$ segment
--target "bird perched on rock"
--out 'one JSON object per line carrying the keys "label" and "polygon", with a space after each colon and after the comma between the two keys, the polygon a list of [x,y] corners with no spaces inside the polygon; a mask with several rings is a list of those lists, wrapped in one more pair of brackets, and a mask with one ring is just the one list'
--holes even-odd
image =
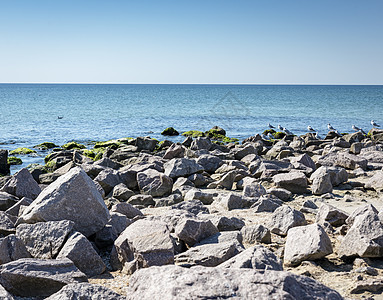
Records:
{"label": "bird perched on rock", "polygon": [[374,128],[379,127],[381,126],[378,124],[373,120],[371,120],[371,124]]}
{"label": "bird perched on rock", "polygon": [[357,132],[359,131],[364,134],[366,134],[362,129],[354,125],[352,125],[352,129]]}
{"label": "bird perched on rock", "polygon": [[319,136],[318,132],[316,132],[315,137],[316,139],[320,140],[323,138]]}
{"label": "bird perched on rock", "polygon": [[274,129],[275,127],[269,123],[268,122],[268,126],[270,129]]}
{"label": "bird perched on rock", "polygon": [[282,131],[285,129],[279,124],[278,125],[278,129]]}
{"label": "bird perched on rock", "polygon": [[307,127],[308,131],[312,132],[316,132],[317,131],[313,129],[312,126],[308,125],[310,126]]}
{"label": "bird perched on rock", "polygon": [[281,129],[288,135],[293,135],[293,133],[286,128]]}
{"label": "bird perched on rock", "polygon": [[339,136],[337,137],[341,137],[344,136],[337,131],[339,130],[335,130],[335,133]]}
{"label": "bird perched on rock", "polygon": [[329,122],[327,125],[329,131],[336,131],[336,130]]}

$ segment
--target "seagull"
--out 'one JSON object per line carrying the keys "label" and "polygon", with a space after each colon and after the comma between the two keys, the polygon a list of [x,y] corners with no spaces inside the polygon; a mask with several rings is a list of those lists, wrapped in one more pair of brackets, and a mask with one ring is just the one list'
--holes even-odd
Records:
{"label": "seagull", "polygon": [[63,119],[63,116],[58,116],[58,119]]}
{"label": "seagull", "polygon": [[371,125],[375,128],[376,127],[380,127],[379,123],[378,125],[374,120],[371,120]]}
{"label": "seagull", "polygon": [[327,125],[329,131],[336,131],[336,130],[329,122]]}
{"label": "seagull", "polygon": [[320,140],[323,139],[319,136],[318,132],[316,132],[315,137],[315,138]]}
{"label": "seagull", "polygon": [[358,131],[359,131],[364,134],[366,134],[362,129],[354,125],[352,125],[352,129],[357,132]]}
{"label": "seagull", "polygon": [[285,129],[279,124],[278,125],[278,129],[282,131]]}
{"label": "seagull", "polygon": [[307,127],[308,131],[312,132],[316,132],[316,130],[314,130],[310,125]]}
{"label": "seagull", "polygon": [[344,136],[338,132],[338,130],[335,130],[335,133],[340,137]]}
{"label": "seagull", "polygon": [[293,135],[293,133],[286,128],[281,129],[288,135]]}
{"label": "seagull", "polygon": [[269,123],[268,122],[268,126],[270,129],[274,129],[275,127]]}

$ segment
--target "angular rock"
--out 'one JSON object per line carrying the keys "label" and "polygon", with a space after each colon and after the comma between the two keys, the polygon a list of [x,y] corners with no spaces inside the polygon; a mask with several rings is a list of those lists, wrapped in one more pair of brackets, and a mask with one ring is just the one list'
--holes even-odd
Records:
{"label": "angular rock", "polygon": [[374,189],[375,191],[379,192],[383,191],[383,171],[378,171],[366,182],[365,187],[368,188]]}
{"label": "angular rock", "polygon": [[0,281],[1,285],[14,295],[25,297],[46,297],[58,291],[67,284],[87,281],[86,275],[79,271],[70,259],[54,260],[45,260],[28,258],[24,258],[16,261],[10,262],[1,266],[0,273]]}
{"label": "angular rock", "polygon": [[85,236],[78,232],[75,232],[70,235],[62,248],[58,254],[56,259],[61,259],[66,258],[70,259],[75,265],[78,269],[89,277],[101,274],[105,271],[106,267],[103,261],[94,249],[92,245]]}
{"label": "angular rock", "polygon": [[287,238],[284,251],[284,261],[286,265],[292,266],[300,264],[303,260],[313,260],[320,259],[333,252],[332,246],[331,242],[324,229],[317,223],[309,225],[296,227],[289,230],[287,234]]}
{"label": "angular rock", "polygon": [[133,220],[129,219],[123,214],[116,212],[110,212],[111,218],[108,224],[109,225],[111,225],[116,232],[118,237],[129,225],[133,223]]}
{"label": "angular rock", "polygon": [[191,149],[194,150],[210,150],[212,146],[212,143],[210,139],[208,138],[203,137],[199,137],[195,139],[194,139],[192,143],[191,144]]}
{"label": "angular rock", "polygon": [[12,234],[0,239],[0,265],[13,261],[23,258],[30,258],[31,256],[29,252],[27,250],[23,242],[13,234]]}
{"label": "angular rock", "polygon": [[264,226],[260,224],[257,224],[253,225],[248,225],[242,228],[241,231],[242,236],[244,244],[245,243],[253,244],[258,243],[265,243],[267,244],[271,243],[271,234],[269,229]]}
{"label": "angular rock", "polygon": [[137,269],[168,264],[172,264],[174,261],[174,248],[169,229],[165,223],[146,220],[138,220],[126,228],[123,233],[119,236],[115,242],[115,246],[118,256],[119,261],[124,266],[124,271],[130,274],[134,273]]}
{"label": "angular rock", "polygon": [[253,247],[249,248],[233,257],[225,262],[219,265],[219,267],[230,268],[245,268],[263,270],[269,270],[282,271],[283,269],[281,261],[277,257],[274,253],[267,248],[261,245],[258,245]]}
{"label": "angular rock", "polygon": [[130,300],[136,299],[149,300],[153,299],[153,295],[161,295],[161,299],[174,299],[175,291],[178,299],[226,299],[230,298],[243,299],[314,299],[342,300],[342,296],[335,291],[308,277],[296,275],[289,272],[268,270],[264,271],[249,269],[197,267],[189,269],[176,266],[164,266],[140,270],[130,278],[127,299]]}
{"label": "angular rock", "polygon": [[[34,200],[24,197],[12,206],[10,207],[5,211],[8,215],[15,216],[17,217],[19,214],[20,207],[21,205],[25,206],[29,206],[32,201]],[[1,198],[1,194],[0,196]]]}
{"label": "angular rock", "polygon": [[[138,194],[128,198],[130,199],[126,202],[132,205],[143,206],[143,207],[154,206],[155,204],[155,202],[152,195],[146,195]],[[140,208],[142,208],[141,206]]]}
{"label": "angular rock", "polygon": [[103,157],[102,159],[95,161],[93,165],[98,166],[100,166],[106,168],[111,168],[117,170],[123,166],[123,165],[119,163],[114,161],[111,159],[107,157]]}
{"label": "angular rock", "polygon": [[9,215],[2,211],[0,211],[0,236],[4,236],[10,234],[15,233],[15,227],[14,223],[11,219]]}
{"label": "angular rock", "polygon": [[283,174],[278,174],[273,177],[273,180],[277,187],[281,187],[286,189],[293,193],[303,193],[307,192],[307,189],[308,185],[306,176],[304,173],[295,171],[296,172],[292,172]]}
{"label": "angular rock", "polygon": [[244,184],[243,193],[244,196],[247,197],[251,197],[258,198],[266,194],[266,191],[262,184],[254,182],[252,182],[248,184]]}
{"label": "angular rock", "polygon": [[160,197],[171,193],[173,184],[173,180],[169,177],[153,169],[149,169],[144,172],[137,173],[137,180],[139,188],[141,193],[144,194],[150,195],[154,197]]}
{"label": "angular rock", "polygon": [[282,205],[283,202],[277,198],[270,196],[265,196],[267,195],[260,197],[255,203],[251,205],[251,207],[253,210],[253,211],[257,213],[262,212],[273,212]]}
{"label": "angular rock", "polygon": [[267,193],[276,197],[282,200],[283,201],[288,201],[292,195],[293,194],[289,191],[283,188],[272,188],[267,190]]}
{"label": "angular rock", "polygon": [[215,172],[223,163],[222,159],[219,158],[215,156],[207,154],[199,156],[196,160],[196,162],[203,167],[205,171],[211,174]]}
{"label": "angular rock", "polygon": [[181,158],[184,157],[185,152],[185,148],[181,145],[176,144],[172,144],[166,151],[163,157],[165,159]]}
{"label": "angular rock", "polygon": [[104,190],[106,194],[108,194],[112,191],[114,187],[121,183],[123,183],[123,179],[121,178],[121,174],[117,171],[113,169],[109,168],[102,171],[93,179],[100,184]]}
{"label": "angular rock", "polygon": [[225,174],[221,179],[216,182],[217,187],[218,187],[231,190],[238,174],[238,172],[233,170]]}
{"label": "angular rock", "polygon": [[120,183],[113,188],[113,197],[123,202],[128,200],[131,196],[135,195],[135,193],[127,187],[124,183]]}
{"label": "angular rock", "polygon": [[224,216],[220,216],[207,214],[205,215],[200,215],[197,217],[209,220],[217,227],[220,232],[227,231],[232,231],[241,230],[241,228],[245,226],[245,222],[240,219],[236,217],[231,217],[229,218]]}
{"label": "angular rock", "polygon": [[42,221],[51,221],[70,220],[74,222],[74,229],[82,233],[86,236],[89,236],[103,228],[110,218],[109,212],[101,196],[93,182],[81,168],[74,168],[58,179],[41,192],[39,196],[24,210],[18,220],[18,224],[23,223],[34,223]]}
{"label": "angular rock", "polygon": [[311,189],[313,194],[316,195],[320,195],[332,192],[333,188],[331,181],[331,177],[329,173],[321,174],[316,174],[315,173],[310,177],[310,180],[312,180],[312,184]]}
{"label": "angular rock", "polygon": [[0,285],[0,299],[5,300],[14,300],[15,298],[9,293],[8,292],[5,288]]}
{"label": "angular rock", "polygon": [[192,246],[196,243],[204,239],[217,233],[218,231],[217,227],[213,225],[213,223],[209,220],[203,220],[193,219],[187,218],[180,221],[175,228],[175,233],[178,238],[183,241],[190,246]]}
{"label": "angular rock", "polygon": [[172,178],[181,177],[186,177],[193,174],[201,172],[204,170],[202,166],[198,164],[194,160],[185,158],[176,158],[172,159],[168,162],[164,164],[165,174],[166,175]]}
{"label": "angular rock", "polygon": [[0,210],[3,211],[7,210],[8,209],[14,205],[18,203],[19,199],[15,196],[5,192],[1,192],[0,190]]}
{"label": "angular rock", "polygon": [[244,158],[246,156],[250,154],[255,154],[256,156],[258,152],[257,150],[253,145],[249,144],[248,144],[243,147],[235,149],[234,152],[235,159],[240,160]]}
{"label": "angular rock", "polygon": [[30,254],[35,258],[48,259],[52,259],[56,257],[74,226],[73,221],[64,220],[62,221],[57,221],[41,222],[33,224],[21,224],[17,226],[16,235],[25,245]]}
{"label": "angular rock", "polygon": [[230,193],[228,194],[224,194],[224,195],[220,197],[219,202],[220,205],[224,208],[229,211],[235,209],[239,209],[243,208],[247,206],[247,200],[243,197],[241,195],[233,194],[235,193]]}
{"label": "angular rock", "polygon": [[110,211],[120,213],[126,216],[127,218],[132,219],[137,216],[141,216],[143,215],[141,211],[132,205],[128,203],[118,203],[114,205],[113,205]]}
{"label": "angular rock", "polygon": [[310,156],[306,153],[299,156],[294,159],[294,162],[300,163],[315,171],[316,170],[316,166],[315,163]]}
{"label": "angular rock", "polygon": [[193,188],[186,193],[184,199],[186,201],[196,200],[200,200],[203,204],[208,205],[212,203],[213,201],[214,194],[203,192],[201,190]]}
{"label": "angular rock", "polygon": [[22,168],[19,172],[12,176],[10,180],[8,180],[1,190],[2,191],[16,196],[19,198],[25,197],[29,198],[34,199],[41,193],[41,189],[28,170],[29,169]]}
{"label": "angular rock", "polygon": [[302,226],[307,224],[305,217],[301,212],[286,205],[283,205],[275,210],[268,225],[272,233],[274,233],[283,236],[287,235],[288,231],[293,227]]}
{"label": "angular rock", "polygon": [[208,208],[204,206],[202,202],[199,200],[190,200],[192,201],[187,201],[181,202],[172,206],[171,207],[172,210],[183,210],[190,213],[194,215],[201,213],[209,214],[209,212]]}
{"label": "angular rock", "polygon": [[74,284],[69,284],[63,287],[61,290],[47,298],[45,300],[94,300],[92,299],[99,300],[125,300],[126,298],[107,288],[103,286],[97,284],[83,283],[76,283]]}
{"label": "angular rock", "polygon": [[343,225],[349,216],[347,213],[333,206],[326,204],[322,204],[320,207],[318,212],[316,216],[316,222],[322,224],[325,222],[328,222],[333,226],[337,227]]}

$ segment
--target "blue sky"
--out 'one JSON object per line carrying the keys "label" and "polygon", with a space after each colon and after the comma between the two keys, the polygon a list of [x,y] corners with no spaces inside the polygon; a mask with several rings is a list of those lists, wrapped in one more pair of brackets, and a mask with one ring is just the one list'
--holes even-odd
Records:
{"label": "blue sky", "polygon": [[225,1],[96,1],[27,1],[23,0],[7,1],[0,0],[0,82],[149,83],[192,83],[319,84],[383,84],[383,0],[356,1],[352,0],[312,1],[305,0]]}

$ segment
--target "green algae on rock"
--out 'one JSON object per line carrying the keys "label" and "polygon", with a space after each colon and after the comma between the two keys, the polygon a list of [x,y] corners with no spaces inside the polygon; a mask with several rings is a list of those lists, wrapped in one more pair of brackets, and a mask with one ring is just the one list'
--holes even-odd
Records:
{"label": "green algae on rock", "polygon": [[9,152],[9,153],[14,155],[15,154],[24,155],[29,154],[36,153],[36,151],[28,148],[22,147],[15,149]]}
{"label": "green algae on rock", "polygon": [[87,149],[83,150],[83,155],[90,158],[95,161],[96,161],[102,158],[104,152],[106,148],[96,148],[92,149]]}
{"label": "green algae on rock", "polygon": [[277,139],[281,139],[285,137],[286,135],[286,133],[282,132],[277,132],[274,134],[274,138]]}
{"label": "green algae on rock", "polygon": [[267,136],[269,133],[273,135],[277,133],[274,129],[268,129],[264,131],[263,134]]}
{"label": "green algae on rock", "polygon": [[189,130],[191,131],[187,131],[181,134],[183,135],[183,136],[196,138],[197,137],[203,137],[205,136],[203,132],[201,131],[193,130]]}
{"label": "green algae on rock", "polygon": [[175,136],[179,135],[179,132],[172,127],[169,127],[164,130],[163,131],[161,134],[161,135],[170,136]]}
{"label": "green algae on rock", "polygon": [[8,156],[8,164],[11,165],[20,165],[24,162],[21,161],[23,160],[19,158],[14,156],[10,156],[9,158]]}
{"label": "green algae on rock", "polygon": [[59,146],[51,142],[43,142],[43,143],[33,146],[33,148],[37,148],[41,150],[46,150],[51,149],[56,147],[60,147]]}
{"label": "green algae on rock", "polygon": [[79,149],[85,149],[86,147],[85,145],[75,142],[70,142],[65,144],[61,147],[66,150]]}

